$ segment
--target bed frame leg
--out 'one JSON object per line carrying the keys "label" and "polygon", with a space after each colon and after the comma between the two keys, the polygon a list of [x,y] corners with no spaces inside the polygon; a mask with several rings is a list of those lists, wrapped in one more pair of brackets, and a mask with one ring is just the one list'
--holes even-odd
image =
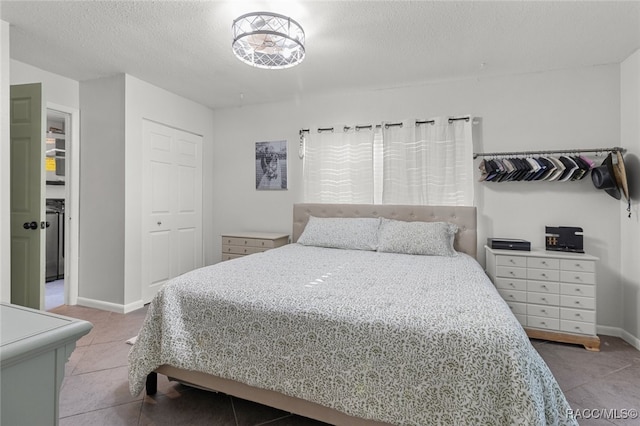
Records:
{"label": "bed frame leg", "polygon": [[146,394],[149,395],[155,395],[157,392],[157,374],[156,372],[152,372],[150,373],[149,373],[146,379]]}

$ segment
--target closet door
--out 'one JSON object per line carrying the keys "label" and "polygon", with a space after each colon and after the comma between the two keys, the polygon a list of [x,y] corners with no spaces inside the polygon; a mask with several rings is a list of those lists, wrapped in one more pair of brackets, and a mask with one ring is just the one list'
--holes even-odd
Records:
{"label": "closet door", "polygon": [[144,157],[142,202],[143,212],[142,269],[143,293],[143,303],[148,303],[167,280],[203,265],[202,246],[202,137],[194,134],[157,123],[143,120],[143,153]]}

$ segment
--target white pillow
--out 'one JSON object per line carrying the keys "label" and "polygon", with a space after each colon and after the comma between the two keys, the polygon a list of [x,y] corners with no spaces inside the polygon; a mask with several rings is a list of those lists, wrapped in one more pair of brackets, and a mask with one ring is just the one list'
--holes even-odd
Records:
{"label": "white pillow", "polygon": [[455,256],[456,252],[453,247],[454,238],[458,229],[457,225],[445,222],[408,222],[386,219],[382,219],[379,230],[378,239],[378,251],[383,252],[399,253],[419,255],[450,256]]}
{"label": "white pillow", "polygon": [[375,251],[378,244],[378,230],[380,222],[380,218],[321,218],[310,216],[307,224],[297,243],[304,245],[312,246],[358,250],[370,250]]}

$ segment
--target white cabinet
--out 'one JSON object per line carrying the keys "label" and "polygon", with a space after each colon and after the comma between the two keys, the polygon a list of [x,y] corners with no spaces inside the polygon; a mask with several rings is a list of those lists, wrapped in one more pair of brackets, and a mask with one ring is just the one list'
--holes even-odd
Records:
{"label": "white cabinet", "polygon": [[280,247],[288,243],[289,238],[288,234],[257,232],[238,232],[234,233],[227,233],[222,235],[222,261],[244,256],[250,254],[262,252],[270,249]]}
{"label": "white cabinet", "polygon": [[76,341],[91,330],[92,326],[89,322],[65,317],[19,306],[1,303],[0,308],[1,330],[0,334],[1,396],[0,425],[57,425],[59,416],[59,393],[65,370],[65,364],[75,347]]}
{"label": "white cabinet", "polygon": [[485,246],[487,273],[499,292],[530,337],[535,338],[581,344],[590,350],[599,351],[600,340],[596,334],[596,257],[584,254],[544,251],[540,250],[526,251],[496,250]]}

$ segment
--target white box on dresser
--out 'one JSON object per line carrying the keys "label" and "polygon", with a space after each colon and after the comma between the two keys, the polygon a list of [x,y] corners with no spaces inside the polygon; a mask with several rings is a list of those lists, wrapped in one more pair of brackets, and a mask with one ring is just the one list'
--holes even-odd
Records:
{"label": "white box on dresser", "polygon": [[600,340],[596,333],[596,283],[595,274],[597,257],[586,254],[540,250],[525,251],[507,250],[498,250],[485,246],[486,254],[486,271],[501,295],[525,329],[529,337],[584,345],[587,350],[599,351]]}
{"label": "white box on dresser", "polygon": [[270,249],[279,247],[288,243],[289,239],[289,234],[261,232],[237,232],[222,234],[222,259],[223,261],[265,251]]}

